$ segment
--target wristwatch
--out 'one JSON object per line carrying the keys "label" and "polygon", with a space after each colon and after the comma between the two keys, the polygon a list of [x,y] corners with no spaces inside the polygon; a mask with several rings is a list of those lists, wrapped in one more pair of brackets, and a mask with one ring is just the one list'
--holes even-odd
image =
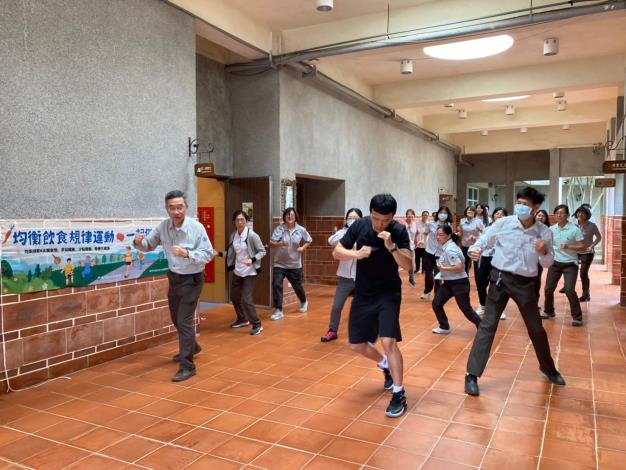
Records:
{"label": "wristwatch", "polygon": [[391,248],[388,249],[389,252],[392,253],[398,250],[398,247],[396,243],[393,243],[391,247]]}

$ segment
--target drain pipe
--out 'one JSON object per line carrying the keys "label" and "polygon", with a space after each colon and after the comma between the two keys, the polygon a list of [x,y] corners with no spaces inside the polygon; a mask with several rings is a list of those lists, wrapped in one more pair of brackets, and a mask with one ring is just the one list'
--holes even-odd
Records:
{"label": "drain pipe", "polygon": [[316,82],[353,100],[368,107],[382,115],[384,118],[391,119],[398,124],[411,132],[419,135],[445,149],[452,152],[456,155],[460,155],[462,151],[460,147],[440,139],[438,135],[411,122],[400,116],[393,110],[378,104],[328,76],[320,72],[313,66],[301,63],[289,63],[289,67],[307,77],[312,77]]}
{"label": "drain pipe", "polygon": [[[588,6],[573,7],[536,13],[532,8],[528,9],[529,13],[518,17],[492,21],[476,25],[465,26],[437,31],[425,32],[349,45],[331,46],[275,56],[270,59],[264,59],[248,63],[234,64],[227,67],[228,71],[249,70],[254,67],[283,65],[312,60],[332,56],[354,53],[383,48],[414,44],[437,40],[448,39],[473,34],[491,32],[542,23],[562,20],[587,15],[617,11],[626,10],[626,0],[611,0]],[[554,4],[549,6],[557,6],[572,5],[576,2],[568,1]],[[508,12],[501,15],[511,14],[516,12]]]}

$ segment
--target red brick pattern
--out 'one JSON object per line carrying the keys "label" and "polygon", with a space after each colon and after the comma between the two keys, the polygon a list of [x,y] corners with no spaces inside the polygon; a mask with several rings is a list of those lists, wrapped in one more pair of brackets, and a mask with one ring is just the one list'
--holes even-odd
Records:
{"label": "red brick pattern", "polygon": [[338,263],[332,256],[332,248],[328,243],[328,239],[335,231],[335,229],[340,229],[344,223],[343,217],[340,216],[336,217],[306,217],[303,224],[307,229],[313,238],[313,242],[305,253],[304,265],[305,269],[305,278],[307,282],[316,284],[337,285],[337,278],[336,274]]}
{"label": "red brick pattern", "polygon": [[[125,281],[112,285],[71,288],[39,293],[1,296],[3,315],[8,374],[11,379],[11,386],[16,389],[122,356],[171,339],[176,331],[171,323],[167,300],[168,281],[165,277]],[[0,393],[6,390],[6,380],[3,373],[0,383]],[[4,370],[3,352],[0,347],[0,371]]]}

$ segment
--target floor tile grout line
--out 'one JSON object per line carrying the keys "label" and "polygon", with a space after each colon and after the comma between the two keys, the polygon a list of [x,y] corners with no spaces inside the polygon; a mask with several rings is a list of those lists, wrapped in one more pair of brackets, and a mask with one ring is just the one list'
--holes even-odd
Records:
{"label": "floor tile grout line", "polygon": [[[545,418],[544,419],[537,465],[537,470],[540,470],[547,430],[548,423],[550,418],[550,414],[552,399],[554,392],[554,384],[552,384],[548,396],[548,400]],[[555,366],[559,364],[560,360],[563,338],[563,333],[565,329],[565,317],[567,313],[567,307],[560,319],[560,324],[559,339],[557,343],[556,354],[557,358]]]}
{"label": "floor tile grout line", "polygon": [[597,412],[596,411],[595,383],[595,377],[593,363],[594,365],[591,343],[591,332],[587,330],[587,342],[590,356],[591,378],[592,404],[593,413],[594,431],[594,447],[595,453],[596,469],[600,469],[600,460],[598,442]]}

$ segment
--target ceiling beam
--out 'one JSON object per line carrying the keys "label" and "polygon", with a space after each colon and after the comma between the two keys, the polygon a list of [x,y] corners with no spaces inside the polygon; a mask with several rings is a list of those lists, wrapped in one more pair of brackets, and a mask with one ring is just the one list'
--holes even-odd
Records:
{"label": "ceiling beam", "polygon": [[594,102],[585,102],[569,104],[566,111],[556,111],[556,99],[554,106],[518,107],[514,115],[508,116],[504,114],[504,104],[491,111],[469,113],[467,119],[459,119],[456,112],[451,111],[447,114],[441,114],[424,116],[423,121],[424,126],[440,134],[447,134],[471,132],[477,132],[484,129],[491,130],[518,129],[522,127],[533,128],[566,124],[570,125],[592,123],[607,123],[615,113],[615,100],[606,100]]}
{"label": "ceiling beam", "polygon": [[377,102],[392,108],[406,108],[462,101],[473,101],[496,96],[516,95],[551,92],[557,90],[621,85],[624,80],[624,55],[616,55],[562,62],[550,63],[461,75],[440,77],[404,82],[385,84],[374,87],[374,97]]}

